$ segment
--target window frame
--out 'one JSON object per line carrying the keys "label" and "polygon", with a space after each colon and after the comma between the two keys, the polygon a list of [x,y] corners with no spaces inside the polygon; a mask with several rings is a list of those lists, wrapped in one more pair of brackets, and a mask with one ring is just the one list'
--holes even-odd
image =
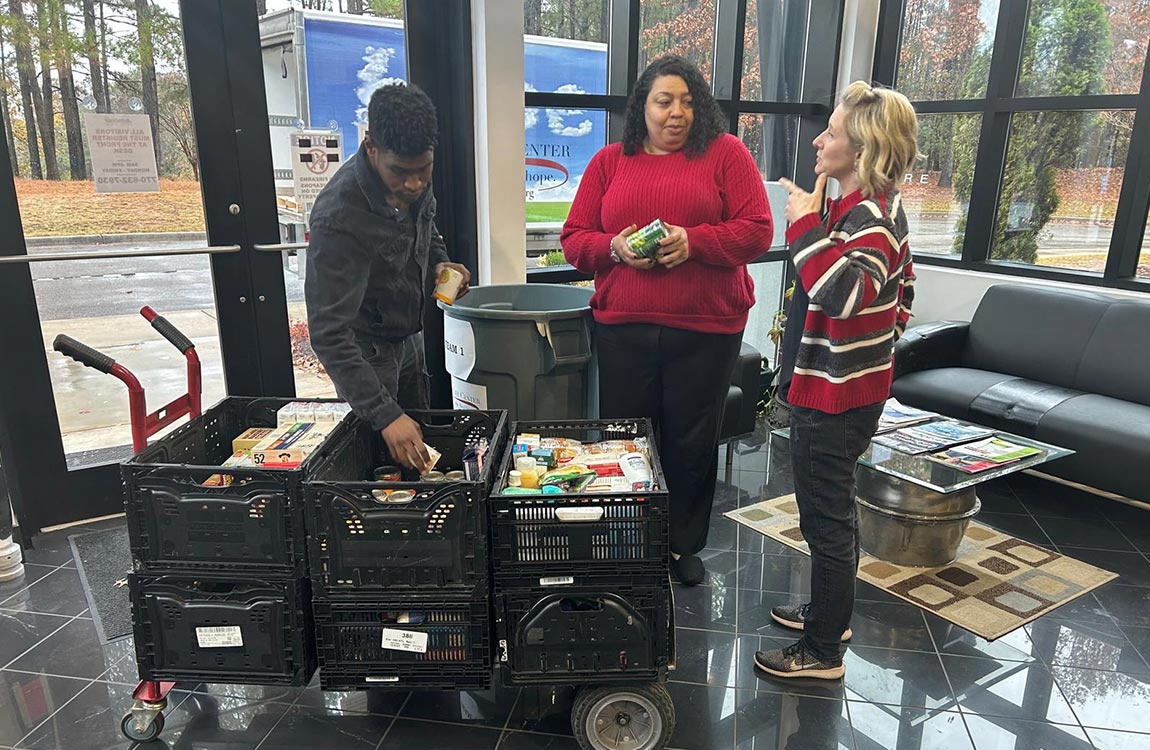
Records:
{"label": "window frame", "polygon": [[[715,28],[711,76],[712,90],[719,105],[728,116],[728,132],[738,136],[739,119],[742,114],[798,116],[799,121],[793,172],[787,176],[809,189],[813,188],[815,155],[813,148],[802,148],[800,144],[809,143],[825,128],[833,107],[845,4],[843,0],[810,0],[801,102],[742,100],[745,31],[749,0],[715,0]],[[608,116],[608,143],[620,141],[628,97],[638,75],[641,0],[610,0],[610,20],[607,93],[599,95],[525,92],[525,108],[604,109]],[[534,283],[565,283],[591,278],[568,266],[528,268],[527,281]],[[790,260],[786,249],[767,250],[755,263]],[[814,23],[813,19],[837,19],[836,23]],[[776,243],[784,228],[778,227]],[[834,50],[832,55],[824,54],[827,49]]]}
{"label": "window frame", "polygon": [[[1142,78],[1138,94],[1023,97],[1017,96],[1016,85],[1030,12],[1030,2],[1000,2],[985,99],[949,101],[914,101],[915,110],[921,114],[979,114],[983,117],[962,253],[959,258],[923,253],[917,254],[915,263],[1012,276],[1059,281],[1090,286],[1150,292],[1150,280],[1136,277],[1150,205],[1150,110],[1150,44],[1145,52]],[[1005,167],[1012,114],[1019,112],[1133,110],[1136,115],[1104,271],[1100,273],[991,260],[990,253]],[[897,0],[881,5],[872,75],[876,83],[897,87],[897,72],[907,0]]]}

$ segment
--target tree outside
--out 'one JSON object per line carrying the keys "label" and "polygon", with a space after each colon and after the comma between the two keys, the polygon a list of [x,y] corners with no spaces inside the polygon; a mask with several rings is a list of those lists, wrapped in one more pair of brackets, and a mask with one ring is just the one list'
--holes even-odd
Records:
{"label": "tree outside", "polygon": [[[993,233],[991,258],[1099,271],[1104,267],[1135,113],[1128,111],[1018,113],[1012,116],[1010,138],[1000,188],[1000,205]],[[1017,85],[1017,96],[1075,96],[1137,92],[1150,34],[1150,0],[1032,0]],[[990,0],[909,0],[897,86],[915,101],[985,98],[998,4]],[[970,114],[921,116],[920,150],[925,158],[903,187],[912,221],[928,230],[915,233],[931,252],[959,253],[963,245],[982,116]]]}

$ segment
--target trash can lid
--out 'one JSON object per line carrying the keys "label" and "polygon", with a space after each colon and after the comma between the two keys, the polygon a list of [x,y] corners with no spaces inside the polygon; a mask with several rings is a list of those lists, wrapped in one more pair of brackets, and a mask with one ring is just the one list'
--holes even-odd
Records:
{"label": "trash can lid", "polygon": [[475,287],[464,297],[455,301],[455,305],[447,305],[439,300],[438,305],[448,316],[465,319],[499,319],[503,320],[578,317],[589,313],[589,303],[594,289],[560,284],[517,284]]}

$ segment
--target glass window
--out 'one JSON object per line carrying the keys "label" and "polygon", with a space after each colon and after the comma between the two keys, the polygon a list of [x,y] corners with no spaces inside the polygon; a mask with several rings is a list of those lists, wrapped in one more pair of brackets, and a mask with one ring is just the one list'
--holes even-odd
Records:
{"label": "glass window", "polygon": [[985,98],[992,52],[1000,0],[907,0],[903,24],[897,83],[898,89],[914,101],[931,101]]}
{"label": "glass window", "polygon": [[404,19],[404,0],[257,0],[257,6],[262,14],[275,12],[288,9],[303,9],[354,15],[370,16],[393,19]]}
{"label": "glass window", "polygon": [[1106,94],[1133,94],[1138,92],[1150,37],[1150,10],[1144,0],[1032,0],[1020,68],[1018,96],[1072,96]]}
{"label": "glass window", "polygon": [[609,30],[609,0],[593,0],[574,3],[525,0],[525,82],[527,91],[587,94],[605,94],[607,75],[607,38]]}
{"label": "glass window", "polygon": [[744,64],[741,99],[751,101],[795,102],[800,101],[805,52],[807,23],[810,11],[810,0],[749,0],[747,7],[746,29],[744,37]]}
{"label": "glass window", "polygon": [[525,113],[526,156],[525,173],[526,219],[528,224],[550,224],[561,225],[567,216],[577,188],[589,161],[607,141],[606,113],[600,110],[576,110],[553,108],[526,108]]}
{"label": "glass window", "polygon": [[794,172],[799,120],[797,116],[751,114],[743,113],[739,118],[738,135],[755,159],[764,180],[775,181],[782,177],[792,177]]}
{"label": "glass window", "polygon": [[[134,5],[115,9],[116,21],[97,15],[68,28],[60,14],[63,3],[16,3],[0,28],[0,78],[9,82],[0,102],[7,108],[11,142],[16,190],[29,256],[206,248],[197,146],[191,112],[181,28],[174,4],[152,4],[150,13],[137,13]],[[147,304],[191,338],[203,367],[203,404],[212,404],[225,394],[216,305],[209,258],[203,254],[36,262],[30,268],[64,450],[71,468],[121,459],[132,452],[127,391],[119,381],[53,351],[54,336],[64,334],[105,353],[135,373],[146,389],[149,411],[186,393],[185,357],[154,331],[138,312]],[[15,55],[38,61],[37,41],[58,46],[46,69],[15,71]],[[141,63],[154,64],[156,79],[141,91]],[[95,46],[90,55],[82,47],[84,31],[90,32]],[[140,45],[141,30],[151,31],[152,45]],[[51,76],[53,85],[45,90],[37,73]],[[48,39],[36,37],[37,29],[47,29]]]}
{"label": "glass window", "polygon": [[649,62],[663,54],[672,53],[681,55],[696,65],[707,80],[711,78],[714,42],[715,14],[715,0],[641,0],[640,13],[640,31],[639,72],[643,70]]}
{"label": "glass window", "polygon": [[923,157],[904,177],[900,187],[910,232],[910,243],[913,252],[956,256],[961,254],[982,117],[977,114],[930,114],[919,116],[919,149]]}
{"label": "glass window", "polygon": [[743,338],[744,342],[756,348],[773,366],[779,362],[782,329],[786,320],[780,320],[779,311],[784,314],[789,301],[783,298],[783,287],[788,261],[774,261],[747,265],[748,271],[754,283],[756,302],[749,315]]}
{"label": "glass window", "polygon": [[1143,279],[1150,279],[1150,215],[1148,215],[1147,227],[1145,231],[1142,246],[1143,249],[1136,270],[1136,278]]}
{"label": "glass window", "polygon": [[1033,112],[1013,114],[991,255],[991,260],[1008,261],[1101,273],[1105,267],[1129,144],[1131,112],[1113,111],[1089,111],[1081,112]]}
{"label": "glass window", "polygon": [[[306,243],[310,206],[319,190],[359,148],[367,122],[367,107],[376,88],[407,79],[403,0],[315,0],[304,8],[295,0],[267,0],[267,14],[259,22],[281,242]],[[282,254],[296,390],[300,397],[334,397],[335,389],[311,347],[303,289],[306,249],[283,250]],[[318,10],[360,17],[335,18]]]}

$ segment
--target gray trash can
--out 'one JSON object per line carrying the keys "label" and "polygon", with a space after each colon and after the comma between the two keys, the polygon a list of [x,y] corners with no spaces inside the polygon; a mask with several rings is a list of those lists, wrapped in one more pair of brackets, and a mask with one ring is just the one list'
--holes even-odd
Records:
{"label": "gray trash can", "polygon": [[453,399],[456,409],[506,409],[513,420],[584,419],[598,417],[597,375],[592,342],[592,318],[589,302],[592,292],[590,288],[545,284],[478,286],[453,305],[438,304],[444,311],[445,365],[451,376]]}

